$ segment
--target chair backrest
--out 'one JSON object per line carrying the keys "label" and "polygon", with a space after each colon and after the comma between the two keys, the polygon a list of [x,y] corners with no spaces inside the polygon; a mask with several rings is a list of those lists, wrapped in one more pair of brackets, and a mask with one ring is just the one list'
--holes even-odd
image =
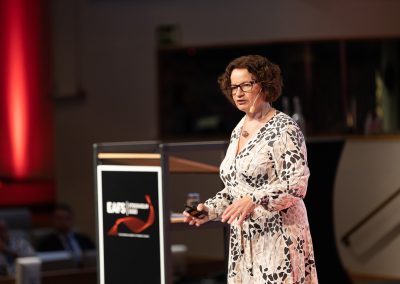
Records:
{"label": "chair backrest", "polygon": [[7,225],[10,236],[23,238],[29,241],[30,237],[31,223],[32,219],[31,214],[28,208],[4,208],[0,209],[0,220],[3,220]]}
{"label": "chair backrest", "polygon": [[6,223],[9,230],[15,230],[13,229],[22,230],[29,230],[31,226],[31,215],[30,211],[26,208],[3,208],[5,209],[0,209],[0,220],[4,220]]}

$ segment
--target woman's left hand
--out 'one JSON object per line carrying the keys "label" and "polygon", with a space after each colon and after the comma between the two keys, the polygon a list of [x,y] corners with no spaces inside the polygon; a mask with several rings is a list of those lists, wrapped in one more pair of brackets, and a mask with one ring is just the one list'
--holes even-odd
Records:
{"label": "woman's left hand", "polygon": [[239,216],[238,224],[241,225],[246,218],[251,214],[256,206],[252,201],[252,199],[248,196],[246,196],[242,198],[237,200],[227,207],[222,215],[221,221],[230,224]]}
{"label": "woman's left hand", "polygon": [[[209,221],[209,219],[208,215],[200,219],[192,216],[187,212],[184,211],[183,214],[185,216],[184,221],[185,223],[189,223],[189,225],[194,225],[199,226]],[[198,203],[197,210],[200,211],[204,211],[208,212],[209,210],[209,209],[205,204],[201,203],[199,205]]]}

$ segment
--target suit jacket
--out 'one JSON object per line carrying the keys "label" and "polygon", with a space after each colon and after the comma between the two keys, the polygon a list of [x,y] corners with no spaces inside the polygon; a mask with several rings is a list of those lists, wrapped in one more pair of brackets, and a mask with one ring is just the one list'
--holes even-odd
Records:
{"label": "suit jacket", "polygon": [[[50,234],[44,237],[40,240],[38,242],[37,247],[37,251],[56,251],[65,250],[65,248],[61,239],[60,238],[59,234],[55,233],[50,233]],[[95,249],[96,247],[92,240],[87,236],[83,234],[74,232],[73,235],[75,239],[79,245],[82,251]]]}

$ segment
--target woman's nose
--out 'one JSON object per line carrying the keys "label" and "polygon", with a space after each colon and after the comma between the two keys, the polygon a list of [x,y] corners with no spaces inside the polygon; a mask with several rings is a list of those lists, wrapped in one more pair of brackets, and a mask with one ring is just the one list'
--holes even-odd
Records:
{"label": "woman's nose", "polygon": [[244,93],[241,89],[242,88],[238,87],[235,96],[236,94],[236,97],[242,96]]}

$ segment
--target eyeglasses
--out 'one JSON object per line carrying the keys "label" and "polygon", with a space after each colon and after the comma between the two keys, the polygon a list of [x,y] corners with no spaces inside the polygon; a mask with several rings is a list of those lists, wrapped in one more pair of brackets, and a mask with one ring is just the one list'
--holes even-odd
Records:
{"label": "eyeglasses", "polygon": [[257,83],[256,81],[252,81],[248,82],[244,82],[238,85],[230,85],[231,91],[232,96],[236,95],[238,91],[239,87],[242,92],[250,92],[252,90],[253,86],[253,85]]}

